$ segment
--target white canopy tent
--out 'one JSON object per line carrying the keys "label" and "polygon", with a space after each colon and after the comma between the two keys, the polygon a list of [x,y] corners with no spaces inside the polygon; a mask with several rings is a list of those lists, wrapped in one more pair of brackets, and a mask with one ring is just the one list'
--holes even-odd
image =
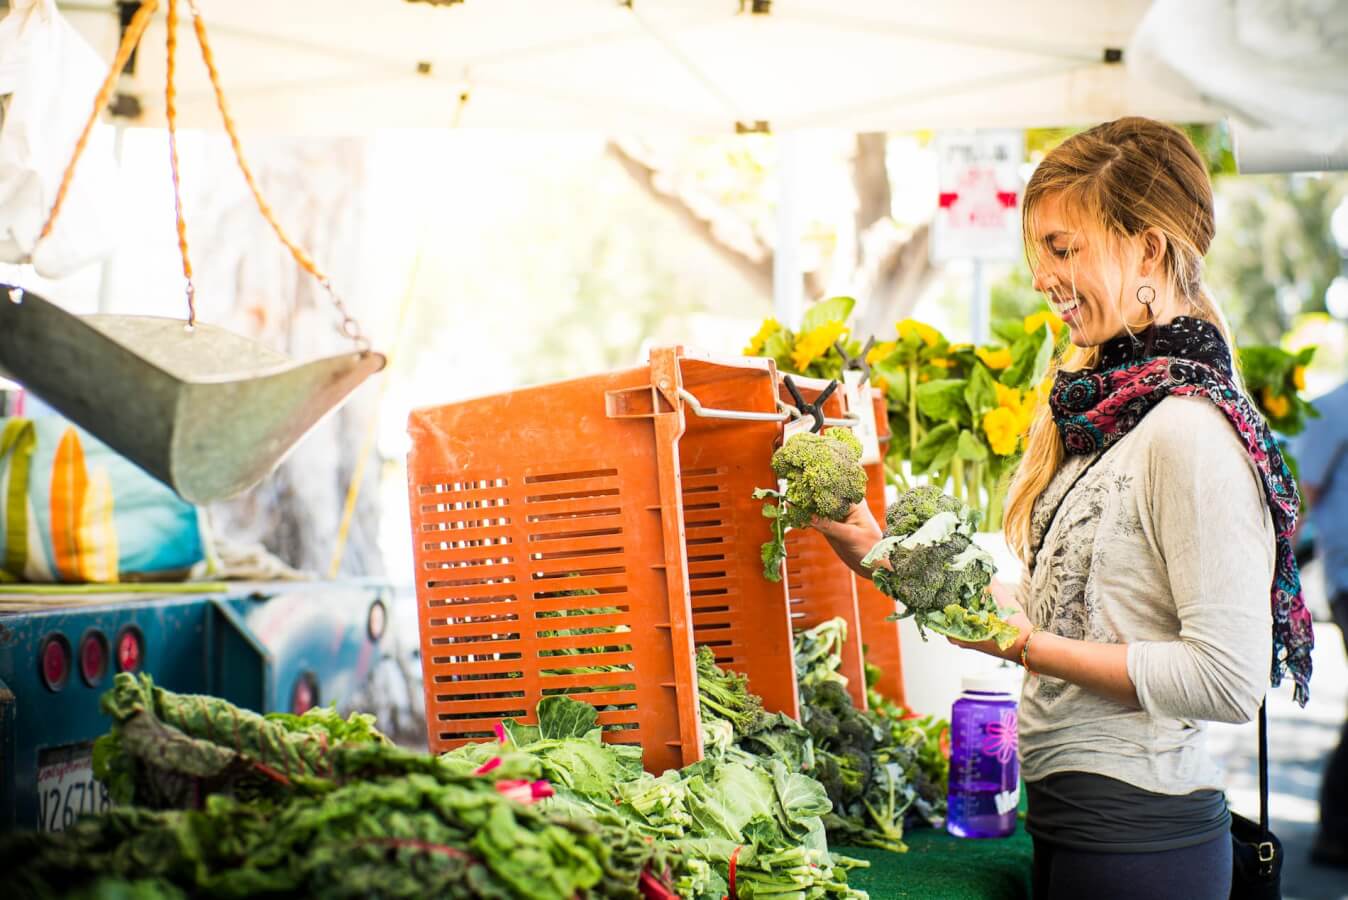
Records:
{"label": "white canopy tent", "polygon": [[[1201,98],[1151,83],[1124,65],[1124,50],[1149,5],[1148,0],[946,0],[922,3],[872,0],[470,0],[460,3],[393,0],[199,0],[232,110],[244,130],[339,134],[389,127],[469,126],[510,128],[725,133],[736,128],[882,130],[919,128],[1048,126],[1094,122],[1132,113],[1179,121],[1215,121],[1223,109]],[[183,127],[218,128],[214,99],[191,34],[184,2],[179,49],[179,111]],[[164,30],[162,9],[143,41],[127,91],[143,106],[136,124],[161,125],[164,113]],[[61,10],[107,59],[112,57],[120,21],[113,2],[60,2]]]}

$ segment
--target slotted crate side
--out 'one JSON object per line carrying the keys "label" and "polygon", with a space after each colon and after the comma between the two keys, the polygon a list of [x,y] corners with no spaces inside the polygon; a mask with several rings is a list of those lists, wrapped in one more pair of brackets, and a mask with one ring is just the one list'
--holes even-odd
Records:
{"label": "slotted crate side", "polygon": [[[642,745],[647,768],[657,771],[693,762],[701,756],[691,658],[692,648],[685,593],[671,594],[667,577],[671,559],[678,570],[682,547],[667,552],[667,525],[660,516],[668,492],[678,506],[674,478],[677,425],[650,417],[612,418],[606,412],[606,392],[649,384],[650,371],[644,368],[413,412],[410,418],[409,482],[429,746],[435,752],[492,736],[495,723],[507,717],[533,722],[535,705],[545,696],[564,693],[598,706],[606,740]],[[657,460],[669,462],[664,492]]]}
{"label": "slotted crate side", "polygon": [[[834,553],[821,534],[812,529],[789,531],[786,542],[786,579],[794,628],[808,628],[835,617],[843,618],[847,634],[840,671],[848,680],[848,692],[859,709],[866,709],[866,693],[862,647],[862,636],[854,574]],[[826,380],[792,377],[807,401],[813,402],[829,384]],[[842,391],[836,391],[825,404],[825,415],[830,418],[842,418],[846,413]],[[779,383],[779,396],[786,403],[794,402],[784,383]]]}
{"label": "slotted crate side", "polygon": [[[900,705],[906,705],[898,621],[886,621],[895,611],[895,602],[876,588],[871,580],[856,576],[856,590],[864,655],[866,660],[881,668],[881,675],[874,688],[883,696]],[[866,466],[868,481],[866,504],[883,528],[886,512],[884,458],[891,436],[888,425],[888,409],[883,390],[871,389],[880,446],[881,462]]]}
{"label": "slotted crate side", "polygon": [[[799,703],[796,689],[791,626],[785,585],[765,580],[758,547],[770,536],[770,522],[762,516],[762,502],[751,497],[755,487],[771,487],[777,482],[769,461],[781,426],[773,422],[728,421],[699,417],[690,411],[686,413],[686,432],[680,443],[684,517],[695,644],[711,646],[719,664],[748,676],[750,688],[762,697],[766,709],[799,718]],[[683,360],[680,366],[684,386],[706,407],[770,413],[776,411],[775,373],[767,360],[754,360],[735,365]]]}
{"label": "slotted crate side", "polygon": [[840,561],[822,536],[813,530],[798,531],[787,534],[787,576],[793,625],[799,629],[809,628],[836,617],[844,619],[847,631],[839,672],[848,679],[848,691],[858,708],[866,709],[866,692],[861,627],[853,574]]}

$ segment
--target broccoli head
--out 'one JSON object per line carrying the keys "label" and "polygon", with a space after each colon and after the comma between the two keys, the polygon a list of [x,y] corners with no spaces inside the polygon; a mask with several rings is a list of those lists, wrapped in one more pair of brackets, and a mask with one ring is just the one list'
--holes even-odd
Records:
{"label": "broccoli head", "polygon": [[951,562],[967,551],[973,541],[967,536],[957,532],[936,543],[915,546],[910,549],[896,548],[888,554],[892,570],[881,567],[875,570],[874,580],[884,593],[902,602],[907,609],[904,617],[920,612],[941,610],[952,603],[965,603],[983,591],[991,580],[991,570],[974,562],[961,568],[952,567]]}
{"label": "broccoli head", "polygon": [[941,512],[952,512],[958,516],[966,513],[966,507],[958,500],[932,485],[925,485],[903,492],[886,512],[886,536],[906,536],[913,533],[932,517]]}
{"label": "broccoli head", "polygon": [[[873,569],[873,581],[882,592],[900,602],[906,610],[896,617],[914,616],[924,639],[928,628],[952,637],[974,642],[992,638],[1005,648],[1015,640],[1018,630],[1001,619],[997,607],[986,591],[995,570],[991,557],[971,540],[978,517],[962,503],[930,485],[904,492],[888,510],[885,536],[862,562]],[[877,564],[886,559],[888,567]]]}
{"label": "broccoli head", "polygon": [[867,481],[865,470],[861,466],[862,447],[858,439],[846,428],[828,428],[821,434],[803,433],[792,436],[772,457],[771,465],[775,474],[787,482],[783,517],[788,527],[806,527],[814,515],[841,522],[853,505],[864,500]]}
{"label": "broccoli head", "polygon": [[860,463],[862,448],[859,440],[847,429],[829,427],[822,434],[804,433],[793,435],[773,456],[771,462],[773,472],[787,483],[784,494],[775,488],[758,488],[753,493],[754,499],[768,499],[763,508],[763,516],[771,521],[771,539],[761,545],[765,579],[780,582],[786,556],[785,535],[788,528],[802,528],[808,526],[816,515],[836,521],[843,520],[853,504],[860,503],[865,497],[867,476]]}

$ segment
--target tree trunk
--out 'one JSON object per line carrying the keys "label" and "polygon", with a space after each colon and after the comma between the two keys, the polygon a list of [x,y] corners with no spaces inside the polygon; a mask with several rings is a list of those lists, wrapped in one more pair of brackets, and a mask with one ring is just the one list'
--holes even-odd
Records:
{"label": "tree trunk", "polygon": [[[858,134],[853,162],[853,181],[857,196],[854,248],[840,250],[836,263],[850,267],[850,272],[826,279],[823,272],[804,273],[804,294],[809,302],[826,297],[826,281],[846,286],[859,301],[852,328],[857,336],[872,334],[887,338],[894,322],[910,313],[935,271],[929,260],[929,228],[925,224],[909,231],[898,228],[891,215],[891,188],[887,166],[887,139],[883,133]],[[736,221],[730,213],[690,200],[642,152],[638,145],[614,140],[608,144],[608,152],[653,200],[680,217],[690,230],[759,285],[766,296],[773,294],[773,252],[743,223]]]}

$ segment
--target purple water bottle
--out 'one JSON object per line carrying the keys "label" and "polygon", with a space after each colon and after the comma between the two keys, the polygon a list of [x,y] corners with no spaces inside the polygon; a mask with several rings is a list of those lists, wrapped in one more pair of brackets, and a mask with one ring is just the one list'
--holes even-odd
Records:
{"label": "purple water bottle", "polygon": [[1017,706],[1008,676],[999,670],[963,677],[961,697],[953,704],[951,723],[951,753],[949,775],[947,828],[952,835],[969,838],[1005,837],[1015,832],[1019,799],[1019,776]]}

